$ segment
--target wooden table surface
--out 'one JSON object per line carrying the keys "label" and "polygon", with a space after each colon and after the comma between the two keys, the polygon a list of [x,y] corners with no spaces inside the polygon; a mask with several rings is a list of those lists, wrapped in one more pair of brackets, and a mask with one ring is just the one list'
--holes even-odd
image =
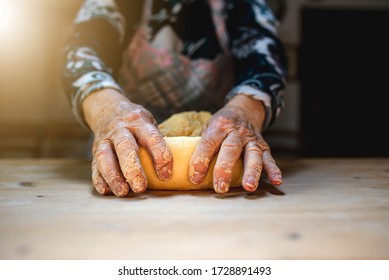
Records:
{"label": "wooden table surface", "polygon": [[278,162],[284,173],[285,183],[278,189],[262,183],[260,189],[253,194],[247,194],[240,187],[224,197],[211,191],[194,191],[178,192],[148,191],[141,195],[131,195],[125,198],[99,195],[94,191],[90,182],[89,162],[85,160],[63,159],[0,159],[0,259],[389,259],[389,159],[385,158],[368,159],[285,159]]}

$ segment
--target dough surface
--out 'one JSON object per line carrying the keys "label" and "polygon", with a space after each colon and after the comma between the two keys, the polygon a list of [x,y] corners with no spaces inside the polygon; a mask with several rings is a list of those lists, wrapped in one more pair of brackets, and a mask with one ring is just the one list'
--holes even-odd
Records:
{"label": "dough surface", "polygon": [[[151,159],[146,150],[141,147],[139,151],[140,155],[140,159],[146,175],[148,183],[148,189],[157,190],[188,190],[213,189],[213,171],[217,156],[211,163],[208,172],[202,183],[197,185],[193,184],[189,181],[189,163],[192,155],[196,147],[200,140],[200,134],[204,125],[211,116],[210,112],[197,112],[191,111],[172,115],[169,119],[159,125],[159,127],[172,154],[173,158],[173,174],[171,179],[163,181],[159,179],[156,173]],[[233,172],[233,177],[230,188],[241,186],[241,183],[243,171],[242,160],[239,160],[235,166]]]}
{"label": "dough surface", "polygon": [[204,111],[197,112],[195,111],[190,111],[174,114],[169,118],[160,124],[158,126],[162,134],[167,137],[178,136],[200,136],[202,128],[211,117],[211,113]]}

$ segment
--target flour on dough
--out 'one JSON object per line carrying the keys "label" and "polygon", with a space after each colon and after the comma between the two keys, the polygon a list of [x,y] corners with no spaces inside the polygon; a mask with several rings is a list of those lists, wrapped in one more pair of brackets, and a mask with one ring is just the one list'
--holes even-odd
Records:
{"label": "flour on dough", "polygon": [[204,111],[188,111],[180,113],[174,114],[169,118],[163,122],[158,126],[161,133],[166,137],[181,136],[200,136],[202,129],[207,122],[211,117],[211,113]]}

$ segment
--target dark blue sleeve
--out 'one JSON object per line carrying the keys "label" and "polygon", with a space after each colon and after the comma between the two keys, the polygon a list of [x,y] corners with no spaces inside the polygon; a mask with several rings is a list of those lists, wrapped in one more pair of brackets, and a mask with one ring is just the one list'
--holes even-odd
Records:
{"label": "dark blue sleeve", "polygon": [[74,20],[72,31],[65,45],[63,53],[63,58],[62,73],[61,77],[64,90],[71,102],[71,106],[76,119],[84,126],[86,125],[83,118],[82,111],[80,107],[84,98],[91,92],[104,88],[112,88],[122,91],[115,80],[116,73],[121,61],[121,55],[128,39],[131,29],[127,26],[133,23],[128,20],[138,21],[140,14],[135,3],[129,7],[129,1],[84,0]]}
{"label": "dark blue sleeve", "polygon": [[248,94],[260,100],[265,104],[267,112],[265,123],[265,128],[272,124],[283,106],[282,97],[286,82],[285,55],[283,46],[277,35],[278,22],[264,0],[226,0],[226,22],[229,39],[229,45],[233,59],[235,79],[235,85],[227,98],[227,100],[240,93]]}

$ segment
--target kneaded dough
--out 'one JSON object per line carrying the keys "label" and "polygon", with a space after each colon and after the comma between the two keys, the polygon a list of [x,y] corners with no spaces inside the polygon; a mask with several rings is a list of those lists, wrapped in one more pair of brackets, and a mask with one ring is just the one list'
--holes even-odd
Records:
{"label": "kneaded dough", "polygon": [[[208,172],[202,183],[197,185],[193,184],[189,181],[189,163],[196,146],[200,139],[199,135],[195,137],[191,136],[180,136],[176,137],[165,137],[165,140],[173,156],[173,174],[171,179],[162,181],[158,177],[154,169],[153,164],[146,150],[142,148],[140,150],[140,157],[142,165],[145,171],[148,183],[148,189],[159,190],[184,190],[213,189],[213,171],[216,160],[215,158],[211,163]],[[235,166],[233,172],[233,178],[229,188],[241,186],[241,182],[243,171],[242,162],[240,159]]]}
{"label": "kneaded dough", "polygon": [[[148,189],[159,190],[188,190],[209,189],[213,189],[213,171],[217,156],[210,164],[207,174],[202,183],[197,185],[193,184],[189,181],[189,163],[192,155],[196,147],[200,140],[201,131],[203,127],[212,115],[209,112],[203,111],[198,112],[194,111],[189,111],[171,115],[171,117],[158,126],[173,156],[173,174],[170,180],[160,180],[155,171],[151,158],[145,149],[141,148],[139,149],[141,163],[144,169],[148,183]],[[242,160],[239,160],[235,166],[233,172],[233,177],[229,188],[241,186],[243,170]]]}
{"label": "kneaded dough", "polygon": [[211,117],[213,115],[209,112],[205,111],[195,112],[197,111],[188,111],[185,112],[174,114],[169,118],[160,124],[158,125],[159,129],[163,135],[167,137],[178,136],[200,136],[202,128]]}

